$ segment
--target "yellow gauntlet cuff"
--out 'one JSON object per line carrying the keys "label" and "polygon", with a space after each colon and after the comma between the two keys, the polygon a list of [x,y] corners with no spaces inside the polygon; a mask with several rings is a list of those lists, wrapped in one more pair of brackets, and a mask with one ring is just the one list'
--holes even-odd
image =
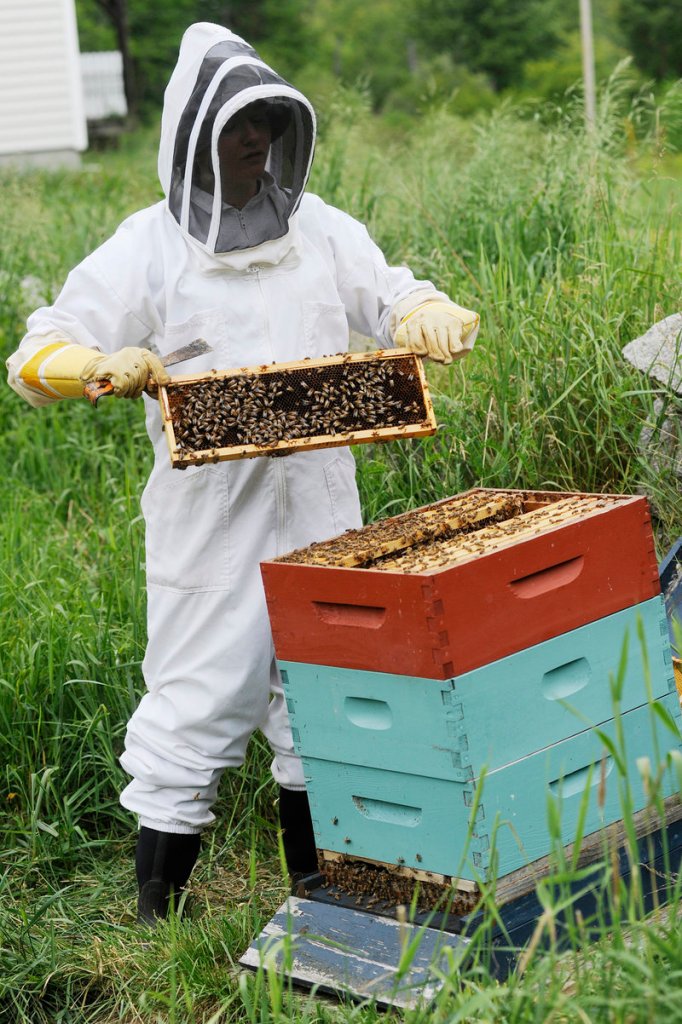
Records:
{"label": "yellow gauntlet cuff", "polygon": [[45,395],[52,399],[69,398],[79,398],[83,396],[83,383],[79,378],[84,367],[98,355],[105,359],[104,355],[90,348],[66,341],[50,342],[32,355],[16,374],[26,387]]}

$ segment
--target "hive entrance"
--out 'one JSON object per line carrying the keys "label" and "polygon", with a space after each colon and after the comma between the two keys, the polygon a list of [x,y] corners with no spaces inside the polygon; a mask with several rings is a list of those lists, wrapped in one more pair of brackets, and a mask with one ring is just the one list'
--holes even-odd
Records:
{"label": "hive entrance", "polygon": [[394,352],[344,356],[268,366],[195,378],[175,379],[165,389],[161,407],[165,409],[166,428],[172,436],[172,454],[180,461],[208,461],[211,457],[234,458],[350,443],[431,434],[436,427],[420,361],[411,353]]}
{"label": "hive entrance", "polygon": [[379,911],[392,908],[400,904],[410,906],[414,898],[417,911],[424,911],[449,908],[450,913],[460,915],[472,913],[480,898],[480,893],[458,890],[448,885],[422,880],[408,874],[403,874],[382,865],[344,856],[334,857],[321,857],[320,868],[325,877],[327,886],[331,886],[354,898],[357,906],[363,909]]}
{"label": "hive entrance", "polygon": [[565,495],[542,492],[499,491],[479,489],[443,502],[374,523],[360,530],[350,531],[333,540],[314,544],[277,559],[282,562],[412,573],[435,571],[479,555],[487,554],[625,500],[611,495]]}

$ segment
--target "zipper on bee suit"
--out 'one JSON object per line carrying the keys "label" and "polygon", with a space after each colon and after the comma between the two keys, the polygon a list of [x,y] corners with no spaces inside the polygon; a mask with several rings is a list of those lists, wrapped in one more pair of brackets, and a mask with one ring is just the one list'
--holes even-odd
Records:
{"label": "zipper on bee suit", "polygon": [[[286,478],[283,461],[279,459],[271,459],[270,462],[274,479],[276,519],[276,550],[278,555],[289,550],[289,544],[287,536],[286,505]],[[267,313],[267,306],[263,289],[259,266],[255,265],[248,268],[248,272],[254,276],[258,285],[264,317],[264,323],[267,333],[267,340],[270,351],[271,361],[276,362],[274,349],[270,332],[270,325]]]}

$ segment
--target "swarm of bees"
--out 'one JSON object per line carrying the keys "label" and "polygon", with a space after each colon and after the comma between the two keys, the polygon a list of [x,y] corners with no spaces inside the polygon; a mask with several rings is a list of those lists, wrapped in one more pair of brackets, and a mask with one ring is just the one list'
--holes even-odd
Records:
{"label": "swarm of bees", "polygon": [[384,910],[399,905],[410,905],[416,898],[416,908],[420,911],[448,909],[451,914],[464,915],[472,912],[481,896],[478,892],[470,893],[437,883],[418,881],[414,878],[395,873],[380,865],[343,857],[339,860],[321,860],[320,869],[325,877],[327,885],[355,898],[356,904],[364,909]]}
{"label": "swarm of bees", "polygon": [[324,436],[351,435],[356,432],[421,423],[427,415],[421,384],[416,373],[393,360],[379,362],[348,362],[327,366],[304,366],[260,374],[246,373],[176,386],[168,393],[177,447],[187,453],[249,445],[267,448],[283,441]]}

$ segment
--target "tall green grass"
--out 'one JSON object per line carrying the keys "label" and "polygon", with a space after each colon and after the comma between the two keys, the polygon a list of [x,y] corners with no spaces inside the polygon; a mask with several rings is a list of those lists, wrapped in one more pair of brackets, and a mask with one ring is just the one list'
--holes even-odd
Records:
{"label": "tall green grass", "polygon": [[[384,193],[371,208],[374,234],[393,259],[407,259],[418,273],[431,279],[462,303],[481,310],[482,324],[479,346],[462,369],[428,368],[442,426],[438,438],[400,451],[357,451],[369,509],[380,514],[371,466],[375,459],[399,475],[388,508],[399,506],[406,495],[417,503],[474,484],[628,491],[646,485],[661,518],[661,546],[680,531],[674,481],[651,478],[636,448],[641,425],[651,416],[652,384],[624,362],[620,348],[661,316],[680,309],[681,235],[674,228],[680,205],[680,188],[668,196],[665,211],[651,201],[646,183],[635,177],[612,143],[597,150],[576,130],[545,129],[502,110],[474,130],[445,117],[435,118],[406,144],[375,160],[374,173]],[[361,214],[368,205],[363,182],[339,190],[338,200]]]}
{"label": "tall green grass", "polygon": [[[246,770],[223,780],[216,828],[208,835],[193,888],[199,912],[192,922],[168,924],[151,937],[132,932],[134,826],[116,800],[125,778],[117,762],[127,718],[140,696],[144,630],[143,533],[138,500],[151,462],[139,406],[113,402],[95,412],[83,402],[32,411],[6,388],[0,391],[0,602],[0,811],[0,1021],[27,1023],[376,1020],[374,1007],[341,1007],[297,996],[274,977],[238,978],[235,960],[284,896],[266,746],[255,738]],[[649,493],[654,505],[660,553],[682,530],[676,479],[652,472],[636,446],[658,391],[622,360],[621,347],[660,317],[680,309],[679,181],[660,189],[660,155],[633,148],[620,98],[605,98],[598,141],[587,141],[571,110],[553,122],[505,108],[472,123],[434,112],[405,139],[372,120],[357,96],[345,94],[326,120],[311,187],[366,222],[391,261],[403,262],[482,315],[480,341],[465,365],[427,367],[441,428],[433,439],[355,449],[366,519],[393,514],[476,485]],[[643,923],[635,906],[626,928],[607,929],[589,953],[562,953],[551,945],[551,921],[559,894],[548,894],[544,933],[520,977],[492,985],[480,957],[462,978],[449,976],[435,1009],[407,1014],[408,1020],[676,1020],[682,956],[676,925],[677,893],[655,924]],[[76,173],[3,173],[0,196],[0,340],[5,356],[15,349],[38,291],[49,301],[71,267],[109,234],[126,214],[159,198],[153,134],[129,139],[118,153],[99,154]],[[582,924],[574,921],[576,948]]]}

